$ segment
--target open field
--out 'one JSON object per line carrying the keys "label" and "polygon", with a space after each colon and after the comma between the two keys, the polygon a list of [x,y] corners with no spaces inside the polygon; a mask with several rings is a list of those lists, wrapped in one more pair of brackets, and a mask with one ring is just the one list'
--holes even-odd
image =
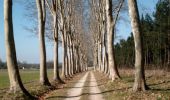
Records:
{"label": "open field", "polygon": [[[25,69],[27,70],[20,70],[20,73],[23,83],[26,83],[24,84],[31,82],[40,80],[39,79],[39,70],[37,69],[29,70]],[[7,71],[8,70],[2,69],[0,71],[0,89],[8,88],[9,84],[9,79]],[[48,73],[49,78],[52,78],[53,72],[54,71],[50,69],[49,68]]]}

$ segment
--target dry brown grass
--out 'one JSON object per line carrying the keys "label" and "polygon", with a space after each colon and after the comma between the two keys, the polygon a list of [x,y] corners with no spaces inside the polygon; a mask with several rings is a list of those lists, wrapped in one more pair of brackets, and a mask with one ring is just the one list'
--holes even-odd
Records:
{"label": "dry brown grass", "polygon": [[101,94],[103,94],[106,100],[170,100],[170,72],[167,72],[163,70],[146,70],[146,80],[147,84],[151,89],[147,91],[143,92],[135,92],[135,94],[132,90],[132,88],[134,80],[134,70],[130,69],[123,69],[119,70],[120,72],[121,77],[122,75],[122,80],[116,80],[113,82],[111,82],[111,80],[107,78],[106,77],[105,75],[101,75],[101,73],[95,73],[95,76],[96,74],[98,80],[103,79],[97,83],[102,84],[104,84],[99,88],[102,90]]}

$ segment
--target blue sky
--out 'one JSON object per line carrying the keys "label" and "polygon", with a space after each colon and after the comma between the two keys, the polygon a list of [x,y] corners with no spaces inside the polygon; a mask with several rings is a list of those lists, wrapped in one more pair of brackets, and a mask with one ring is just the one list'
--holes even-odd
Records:
{"label": "blue sky", "polygon": [[[125,18],[125,22],[124,20],[120,20],[117,25],[117,30],[118,30],[117,34],[118,38],[117,41],[121,38],[122,38],[126,39],[130,34],[131,30],[130,19],[128,13],[129,12],[123,14],[123,18]],[[149,13],[151,16],[155,10],[155,6],[158,1],[159,0],[137,0],[139,12],[141,14],[139,15]],[[126,2],[128,1],[126,0],[125,0]]]}
{"label": "blue sky", "polygon": [[[24,26],[28,26],[31,25],[30,21],[26,18],[25,17],[25,12],[24,7],[22,4],[16,3],[14,1],[13,8],[14,34],[16,47],[17,55],[18,60],[27,62],[32,63],[39,63],[39,44],[38,37],[37,37],[30,32],[24,29]],[[4,32],[3,11],[3,0],[0,0],[0,57],[4,62],[6,58],[5,57]],[[154,11],[155,5],[158,0],[138,0],[138,2],[140,13],[145,13],[147,12],[151,14]],[[117,33],[120,38],[124,38],[126,39],[129,35],[130,31],[131,33],[130,21],[125,21],[127,22],[121,21],[120,20],[117,26],[118,30],[118,32]],[[47,47],[47,59],[48,61],[53,59],[53,43],[51,43],[47,41],[46,45]],[[60,47],[59,52],[59,62],[63,61],[62,60],[62,50]],[[124,15],[127,20],[129,20],[128,13],[124,14]],[[146,8],[148,9],[145,9]]]}

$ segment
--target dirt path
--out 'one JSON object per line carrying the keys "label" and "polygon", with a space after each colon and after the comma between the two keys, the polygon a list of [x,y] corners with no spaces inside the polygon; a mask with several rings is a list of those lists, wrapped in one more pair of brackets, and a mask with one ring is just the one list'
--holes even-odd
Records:
{"label": "dirt path", "polygon": [[96,79],[94,76],[93,72],[89,73],[91,74],[90,87],[90,91],[89,95],[90,93],[89,99],[92,100],[104,100],[104,99],[99,88],[98,87]]}
{"label": "dirt path", "polygon": [[104,100],[100,90],[99,88],[93,71],[89,71],[89,72],[84,73],[84,75],[80,75],[78,79],[73,79],[73,81],[67,83],[67,86],[64,86],[63,89],[59,90],[56,90],[46,96],[45,98],[49,100],[49,99],[52,100]]}
{"label": "dirt path", "polygon": [[86,81],[87,77],[89,73],[88,71],[84,76],[85,77],[83,77],[77,82],[73,88],[68,91],[67,95],[69,98],[64,99],[66,100],[80,100],[83,88],[84,85]]}

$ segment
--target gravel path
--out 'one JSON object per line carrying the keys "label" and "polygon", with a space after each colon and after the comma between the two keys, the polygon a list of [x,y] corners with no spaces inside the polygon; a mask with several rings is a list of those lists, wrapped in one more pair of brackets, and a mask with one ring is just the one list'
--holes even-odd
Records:
{"label": "gravel path", "polygon": [[90,91],[89,95],[90,93],[89,99],[92,100],[104,100],[100,90],[97,85],[97,82],[94,76],[93,72],[90,72],[91,77],[90,84]]}
{"label": "gravel path", "polygon": [[[68,88],[68,89],[60,91],[57,90],[52,92],[46,96],[46,99],[55,100],[104,100],[103,96],[101,92],[101,90],[100,90],[95,77],[93,71],[88,71],[90,72],[87,72],[77,80],[75,84],[71,85],[71,87],[67,87],[67,86],[64,88]],[[90,79],[87,79],[88,78]],[[57,95],[58,94],[60,95]]]}
{"label": "gravel path", "polygon": [[88,71],[75,85],[73,88],[68,91],[67,95],[69,98],[64,99],[66,100],[80,100],[83,88],[84,85],[86,81],[87,77],[89,73]]}

